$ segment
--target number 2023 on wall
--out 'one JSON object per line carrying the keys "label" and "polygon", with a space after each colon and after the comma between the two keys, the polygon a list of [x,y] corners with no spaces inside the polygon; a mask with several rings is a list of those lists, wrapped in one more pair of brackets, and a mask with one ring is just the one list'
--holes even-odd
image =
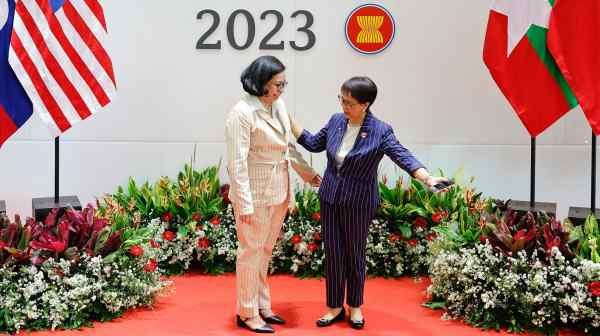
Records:
{"label": "number 2023 on wall", "polygon": [[[227,39],[232,48],[239,50],[244,50],[250,47],[254,42],[256,35],[256,23],[254,17],[248,10],[242,9],[237,9],[231,13],[226,22],[226,29]],[[221,20],[219,13],[211,9],[204,9],[197,13],[197,20],[212,19],[210,27],[199,38],[196,45],[196,49],[203,50],[217,50],[221,49],[221,40],[217,40],[214,44],[205,42],[215,31],[219,27]],[[274,10],[267,10],[260,15],[260,19],[264,21],[270,16],[275,17],[276,21],[273,27],[262,39],[259,45],[259,50],[284,50],[285,45],[284,41],[272,41],[274,35],[278,33],[284,24],[284,16],[280,11]],[[298,16],[304,17],[304,23],[297,28],[297,31],[306,35],[307,41],[305,45],[300,45],[294,41],[289,41],[290,47],[298,51],[303,51],[311,49],[316,44],[316,36],[311,29],[314,22],[314,17],[312,13],[306,10],[297,10],[290,17],[295,22]],[[238,43],[235,34],[234,28],[237,20],[244,19],[247,24],[247,35],[244,43]]]}

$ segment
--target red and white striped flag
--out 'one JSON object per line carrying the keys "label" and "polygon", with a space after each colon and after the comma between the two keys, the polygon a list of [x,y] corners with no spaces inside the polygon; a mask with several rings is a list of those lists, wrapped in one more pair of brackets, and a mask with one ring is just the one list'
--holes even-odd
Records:
{"label": "red and white striped flag", "polygon": [[54,135],[59,135],[80,121],[85,119],[110,102],[116,90],[116,83],[111,60],[106,48],[106,38],[107,30],[103,10],[98,0],[17,0],[9,57],[10,64],[33,103],[34,110],[50,128]]}

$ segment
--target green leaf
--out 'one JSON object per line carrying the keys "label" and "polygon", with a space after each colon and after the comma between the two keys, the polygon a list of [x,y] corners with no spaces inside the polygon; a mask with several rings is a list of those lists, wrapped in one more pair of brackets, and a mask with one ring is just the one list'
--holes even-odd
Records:
{"label": "green leaf", "polygon": [[184,225],[180,225],[178,229],[178,233],[180,236],[181,237],[186,237],[188,234],[188,227]]}
{"label": "green leaf", "polygon": [[411,226],[405,224],[401,224],[397,226],[401,232],[402,236],[407,239],[410,239],[412,236],[412,231]]}
{"label": "green leaf", "polygon": [[443,301],[430,301],[432,302],[427,302],[422,304],[422,306],[432,309],[436,310],[439,309],[446,309],[446,303]]}
{"label": "green leaf", "polygon": [[118,254],[118,251],[116,251],[103,258],[104,263],[113,263],[115,260]]}

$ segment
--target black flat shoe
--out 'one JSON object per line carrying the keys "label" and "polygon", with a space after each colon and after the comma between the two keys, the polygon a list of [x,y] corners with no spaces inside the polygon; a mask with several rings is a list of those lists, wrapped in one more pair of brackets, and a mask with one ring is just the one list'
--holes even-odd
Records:
{"label": "black flat shoe", "polygon": [[264,316],[261,312],[260,314],[261,318],[266,322],[270,324],[277,324],[281,325],[285,324],[285,320],[279,316],[278,315]]}
{"label": "black flat shoe", "polygon": [[324,319],[322,318],[316,321],[316,325],[319,327],[324,327],[329,326],[335,322],[339,321],[343,321],[345,318],[345,309],[342,308],[342,309],[338,315],[331,319]]}
{"label": "black flat shoe", "polygon": [[364,328],[365,321],[364,318],[363,319],[358,321],[350,319],[349,322],[350,326],[354,329],[358,329],[359,330]]}
{"label": "black flat shoe", "polygon": [[268,324],[266,324],[258,328],[254,329],[247,325],[244,320],[243,321],[239,315],[237,315],[237,325],[242,328],[245,328],[256,333],[273,333],[275,332],[273,328]]}

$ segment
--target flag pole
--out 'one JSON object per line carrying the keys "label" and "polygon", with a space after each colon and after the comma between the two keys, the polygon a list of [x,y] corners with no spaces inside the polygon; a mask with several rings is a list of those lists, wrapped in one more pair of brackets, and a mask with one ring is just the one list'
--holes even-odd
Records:
{"label": "flag pole", "polygon": [[536,137],[531,137],[531,163],[530,184],[530,208],[534,209],[535,205],[535,179],[536,145]]}
{"label": "flag pole", "polygon": [[591,180],[591,205],[590,209],[592,214],[595,214],[596,204],[596,150],[597,137],[592,131],[592,145]]}
{"label": "flag pole", "polygon": [[59,138],[58,136],[54,138],[55,159],[55,170],[54,174],[55,180],[55,184],[54,203],[57,204],[59,203]]}

